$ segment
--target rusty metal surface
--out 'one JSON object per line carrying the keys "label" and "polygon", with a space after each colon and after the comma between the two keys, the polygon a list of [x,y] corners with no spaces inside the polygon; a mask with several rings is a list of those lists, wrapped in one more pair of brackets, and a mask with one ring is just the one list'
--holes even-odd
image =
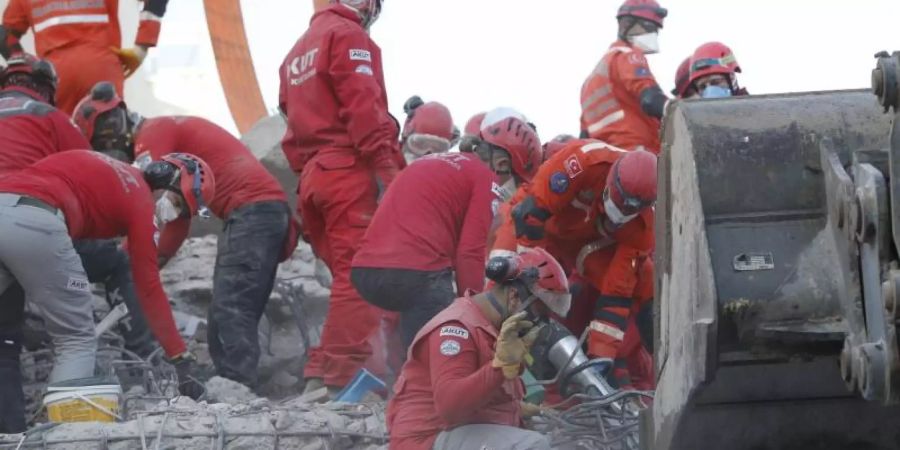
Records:
{"label": "rusty metal surface", "polygon": [[[869,91],[839,91],[679,102],[670,105],[663,128],[663,151],[660,161],[660,192],[657,208],[657,347],[658,389],[645,432],[656,440],[645,448],[666,449],[725,448],[783,448],[789,432],[796,443],[833,431],[848,410],[859,419],[882,424],[900,418],[897,411],[855,399],[843,384],[837,362],[843,333],[848,328],[840,295],[848,290],[839,274],[848,253],[830,234],[819,142],[826,138],[834,144],[838,165],[850,164],[853,149],[877,150],[887,148],[890,123]],[[748,423],[750,401],[757,411],[781,417],[777,404],[802,415],[786,421],[788,428]],[[878,449],[896,439],[866,435],[864,426],[842,431],[842,442],[868,442]],[[801,413],[815,406],[821,419]],[[710,428],[726,430],[731,419],[730,432],[709,433]]]}

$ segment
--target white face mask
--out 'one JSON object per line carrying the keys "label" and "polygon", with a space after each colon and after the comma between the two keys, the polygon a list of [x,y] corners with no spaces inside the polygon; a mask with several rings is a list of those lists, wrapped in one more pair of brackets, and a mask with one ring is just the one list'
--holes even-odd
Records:
{"label": "white face mask", "polygon": [[610,222],[616,226],[621,226],[635,218],[639,214],[624,215],[618,208],[608,195],[604,200],[604,208],[606,215]]}
{"label": "white face mask", "polygon": [[654,32],[652,33],[648,33],[632,36],[629,39],[632,44],[647,54],[659,53],[659,47],[658,32]]}
{"label": "white face mask", "polygon": [[160,225],[168,223],[178,218],[180,214],[178,209],[170,199],[168,194],[164,194],[156,203],[155,216]]}
{"label": "white face mask", "polygon": [[515,193],[517,189],[516,183],[514,177],[510,177],[501,187],[503,191],[502,197],[502,201],[508,201]]}

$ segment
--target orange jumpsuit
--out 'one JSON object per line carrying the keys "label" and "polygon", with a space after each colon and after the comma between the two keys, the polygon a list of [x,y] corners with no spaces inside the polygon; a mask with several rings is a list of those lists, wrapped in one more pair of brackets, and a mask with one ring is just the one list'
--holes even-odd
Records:
{"label": "orange jumpsuit", "polygon": [[[112,49],[121,47],[121,36],[118,18],[118,0],[10,0],[3,15],[3,27],[9,31],[7,45],[15,49],[18,45],[18,39],[31,28],[34,33],[37,56],[52,61],[59,76],[59,84],[56,96],[56,107],[70,115],[77,104],[98,81],[111,81],[119,93],[123,92],[124,75],[120,61]],[[162,17],[168,0],[146,0],[140,16],[140,23],[135,41],[136,45],[151,47],[156,45],[160,31]]]}
{"label": "orange jumpsuit", "polygon": [[[601,142],[578,140],[571,143],[541,166],[527,192],[536,206],[549,213],[549,218],[537,226],[542,227],[544,236],[539,240],[531,240],[524,236],[519,223],[515,223],[518,245],[545,247],[569,269],[586,280],[598,294],[592,309],[588,350],[589,356],[617,358],[617,378],[627,377],[622,345],[632,314],[635,299],[646,300],[652,297],[652,265],[648,277],[646,263],[654,245],[653,227],[654,217],[652,209],[646,209],[632,220],[614,230],[601,224],[606,221],[602,206],[602,195],[611,165],[626,151]],[[565,321],[570,327],[583,320],[577,312]]]}
{"label": "orange jumpsuit", "polygon": [[581,118],[581,127],[583,135],[606,142],[629,151],[642,145],[646,150],[658,154],[660,147],[659,130],[661,121],[646,114],[641,108],[640,97],[644,90],[658,86],[650,70],[643,52],[639,49],[629,46],[625,41],[616,41],[609,49],[583,84],[581,92],[582,113]]}

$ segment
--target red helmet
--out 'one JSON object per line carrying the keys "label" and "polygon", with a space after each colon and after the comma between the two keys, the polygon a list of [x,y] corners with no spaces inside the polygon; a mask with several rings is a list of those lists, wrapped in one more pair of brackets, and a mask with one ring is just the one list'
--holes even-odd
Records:
{"label": "red helmet", "polygon": [[209,217],[208,205],[215,196],[215,179],[212,171],[205,161],[195,155],[184,153],[172,153],[164,156],[160,160],[149,163],[143,170],[144,177],[151,189],[165,189],[174,191],[182,195],[186,202],[191,216],[196,215],[205,218]]}
{"label": "red helmet", "polygon": [[540,140],[537,134],[526,121],[516,117],[508,117],[504,119],[482,128],[480,135],[482,141],[493,146],[506,151],[510,156],[512,164],[512,172],[524,181],[529,182],[542,162],[542,152]]}
{"label": "red helmet", "polygon": [[43,97],[50,97],[43,99],[50,104],[55,104],[55,96],[58,85],[58,77],[53,64],[49,61],[44,59],[40,59],[28,53],[20,52],[12,55],[7,61],[7,66],[0,74],[0,83],[5,89],[10,81],[10,77],[15,74],[26,74],[32,79],[35,84],[46,86],[49,91],[44,94],[28,89],[30,91]]}
{"label": "red helmet", "polygon": [[113,84],[106,81],[96,83],[90,93],[81,100],[77,105],[72,115],[74,122],[81,130],[88,140],[92,140],[94,132],[97,118],[102,114],[120,106],[125,109],[125,103],[118,95]]}
{"label": "red helmet", "polygon": [[355,11],[360,17],[363,28],[368,29],[379,17],[381,11],[383,0],[331,0],[331,3],[338,3],[346,6]]}
{"label": "red helmet", "polygon": [[423,134],[440,137],[449,141],[453,138],[453,122],[451,114],[448,108],[439,102],[428,102],[410,111],[406,122],[404,125],[402,136],[405,138],[413,134]]}
{"label": "red helmet", "polygon": [[481,128],[481,124],[487,112],[481,112],[471,117],[467,122],[464,129],[464,134],[478,136]]}
{"label": "red helmet", "polygon": [[733,53],[729,47],[719,42],[708,42],[698,47],[690,58],[690,70],[689,83],[692,84],[701,77],[713,74],[721,74],[729,76],[729,79],[733,79],[734,73],[740,73],[741,69]]}
{"label": "red helmet", "polygon": [[507,283],[517,281],[523,282],[527,289],[553,312],[561,317],[566,317],[571,304],[571,297],[565,272],[559,263],[543,248],[527,248],[515,255],[496,256],[489,259],[486,268],[486,277],[495,283]]}
{"label": "red helmet", "polygon": [[690,69],[691,57],[686,57],[677,68],[675,79],[675,88],[670,92],[675,96],[679,98],[684,98],[688,89],[691,85],[690,80]]}
{"label": "red helmet", "polygon": [[636,214],[641,210],[652,205],[656,201],[657,191],[657,157],[652,153],[641,149],[637,149],[626,153],[614,163],[607,177],[604,193],[605,201],[607,197],[624,216]]}
{"label": "red helmet", "polygon": [[627,0],[619,7],[616,19],[628,16],[637,18],[647,20],[656,24],[661,28],[663,27],[663,21],[667,15],[667,10],[663,8],[654,0]]}
{"label": "red helmet", "polygon": [[560,134],[555,137],[549,141],[543,144],[543,160],[545,161],[551,158],[555,154],[564,148],[569,141],[576,139],[574,136],[567,134]]}

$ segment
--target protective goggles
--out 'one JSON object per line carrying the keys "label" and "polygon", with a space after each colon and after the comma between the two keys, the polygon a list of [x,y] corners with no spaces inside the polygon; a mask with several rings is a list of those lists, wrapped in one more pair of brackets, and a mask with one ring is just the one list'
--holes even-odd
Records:
{"label": "protective goggles", "polygon": [[722,67],[731,70],[731,66],[736,64],[736,58],[731,54],[718,58],[704,58],[694,61],[691,65],[691,71],[694,72],[706,69],[712,67]]}
{"label": "protective goggles", "polygon": [[423,156],[429,154],[448,152],[451,146],[451,142],[447,139],[432,135],[414,133],[406,138],[405,145],[407,151],[417,156]]}
{"label": "protective goggles", "polygon": [[[618,172],[618,166],[616,166],[616,170],[614,176],[614,186],[621,201],[622,202],[614,202],[623,215],[627,216],[636,214],[645,208],[652,206],[656,202],[652,200],[648,201],[631,195],[622,187]],[[610,193],[608,188],[604,190],[604,201],[609,199]]]}

